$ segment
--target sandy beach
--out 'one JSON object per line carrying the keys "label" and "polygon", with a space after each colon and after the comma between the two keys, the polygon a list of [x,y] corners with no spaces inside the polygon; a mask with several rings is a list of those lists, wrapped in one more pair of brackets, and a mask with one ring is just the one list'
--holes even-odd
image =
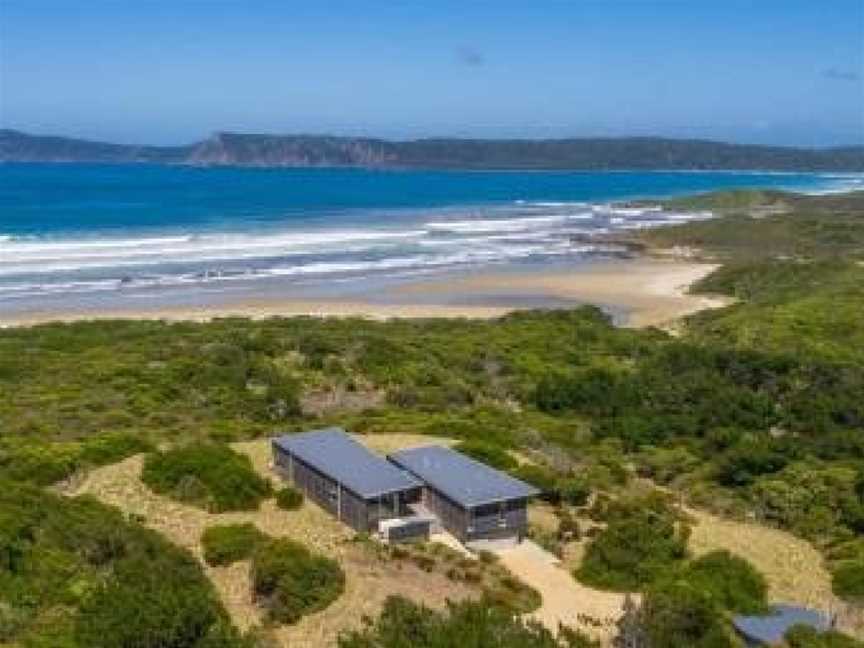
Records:
{"label": "sandy beach", "polygon": [[715,265],[668,260],[642,258],[634,260],[613,260],[564,268],[527,269],[523,268],[490,269],[412,280],[392,286],[374,295],[353,295],[321,298],[293,297],[288,293],[270,298],[238,299],[215,304],[135,309],[126,308],[71,311],[34,311],[0,315],[0,326],[24,326],[55,321],[74,321],[100,319],[157,319],[173,321],[204,321],[219,317],[331,316],[340,317],[358,316],[378,319],[446,317],[485,318],[496,317],[515,310],[535,307],[548,308],[595,304],[611,313],[617,325],[632,327],[663,326],[679,318],[702,309],[722,306],[727,302],[721,298],[687,294],[688,286],[716,269]]}
{"label": "sandy beach", "polygon": [[636,327],[660,326],[702,309],[719,307],[728,304],[727,300],[720,297],[688,294],[689,287],[719,266],[711,264],[647,259],[602,262],[585,266],[571,272],[564,272],[559,270],[522,273],[484,273],[445,282],[432,282],[403,287],[402,292],[409,293],[418,291],[430,295],[437,291],[446,294],[496,294],[506,299],[507,295],[533,295],[577,303],[598,305],[617,315],[616,320],[621,326]]}

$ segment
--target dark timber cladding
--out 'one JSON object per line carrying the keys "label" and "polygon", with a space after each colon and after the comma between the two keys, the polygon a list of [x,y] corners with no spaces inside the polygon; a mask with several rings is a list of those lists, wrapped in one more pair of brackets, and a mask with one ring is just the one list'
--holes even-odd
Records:
{"label": "dark timber cladding", "polygon": [[464,541],[514,536],[521,538],[527,527],[527,500],[540,493],[534,487],[448,448],[440,446],[429,446],[395,452],[388,457],[391,461],[424,482],[424,505],[439,518],[443,526]]}
{"label": "dark timber cladding", "polygon": [[400,517],[407,509],[407,504],[419,497],[420,483],[382,458],[370,452],[339,428],[329,428],[305,433],[284,435],[273,440],[274,462],[278,470],[309,498],[357,531],[377,531],[379,520]]}

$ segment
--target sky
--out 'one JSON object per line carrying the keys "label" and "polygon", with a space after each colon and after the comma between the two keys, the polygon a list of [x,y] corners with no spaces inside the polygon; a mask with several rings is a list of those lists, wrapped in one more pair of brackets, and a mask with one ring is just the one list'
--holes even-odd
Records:
{"label": "sky", "polygon": [[483,137],[560,137],[650,135],[705,138],[749,143],[818,146],[864,143],[864,0],[734,0],[514,2],[506,0],[328,2],[177,0],[0,0],[0,126],[43,134],[59,134],[128,143],[178,144],[201,140],[213,132],[325,133],[405,139],[434,136]]}

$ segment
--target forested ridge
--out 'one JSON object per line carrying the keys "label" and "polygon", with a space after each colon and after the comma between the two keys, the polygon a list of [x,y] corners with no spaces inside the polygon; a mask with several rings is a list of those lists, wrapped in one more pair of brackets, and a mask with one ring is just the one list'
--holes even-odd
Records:
{"label": "forested ridge", "polygon": [[[168,646],[238,645],[242,641],[185,558],[170,552],[160,559],[157,539],[93,501],[62,500],[37,488],[166,442],[218,444],[333,423],[360,433],[417,432],[458,438],[472,452],[541,486],[546,499],[581,506],[594,494],[590,513],[607,527],[590,545],[581,579],[601,587],[648,591],[644,627],[658,647],[672,645],[684,630],[668,620],[691,613],[706,621],[689,645],[729,645],[727,614],[764,605],[764,589],[747,568],[726,555],[698,563],[685,554],[686,523],[662,497],[613,503],[624,485],[639,476],[680,495],[688,503],[735,517],[751,517],[809,539],[822,551],[834,576],[835,593],[853,603],[864,596],[864,194],[810,198],[750,192],[687,199],[689,207],[711,206],[721,217],[645,233],[649,247],[687,247],[725,265],[694,288],[735,297],[734,305],[689,317],[676,337],[660,330],[618,329],[598,308],[518,312],[496,320],[222,319],[206,323],[134,321],[51,324],[0,331],[0,475],[6,480],[0,511],[0,640],[40,646],[92,646],[94,633],[121,632],[92,625],[138,601],[116,595],[153,560],[183,563],[195,596],[164,628],[194,623],[196,631]],[[500,626],[496,613],[461,605],[439,614],[394,599],[378,621],[344,639],[344,646],[403,646],[405,624],[422,622],[422,645],[439,646],[433,637],[462,637],[465,627],[498,627],[511,645],[589,645],[579,637],[555,637],[536,628]],[[77,523],[87,528],[79,547],[40,529],[55,528],[80,509]],[[645,544],[644,573],[621,579],[634,537]],[[81,583],[49,597],[55,562]],[[749,600],[733,600],[718,582],[736,578],[754,593]],[[508,464],[506,451],[528,453],[536,463],[528,468]],[[856,645],[804,638],[798,646]],[[330,395],[330,408],[311,407],[321,394]],[[173,588],[175,581],[154,582],[147,587]]]}
{"label": "forested ridge", "polygon": [[160,163],[212,166],[293,167],[355,167],[447,169],[654,170],[864,171],[864,147],[854,146],[819,149],[737,144],[705,140],[644,137],[543,139],[480,139],[434,138],[401,141],[326,135],[279,135],[232,133],[217,133],[207,139],[184,146],[131,146],[56,136],[34,135],[12,130],[0,130],[0,161],[15,162]]}

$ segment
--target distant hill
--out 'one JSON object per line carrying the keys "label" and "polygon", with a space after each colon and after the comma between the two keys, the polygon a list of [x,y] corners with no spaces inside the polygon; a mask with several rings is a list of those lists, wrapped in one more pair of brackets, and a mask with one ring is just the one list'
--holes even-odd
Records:
{"label": "distant hill", "polygon": [[645,137],[530,140],[424,139],[406,141],[314,135],[276,135],[219,133],[203,141],[188,146],[166,147],[122,145],[54,136],[36,136],[13,130],[0,130],[0,162],[166,163],[205,166],[292,167],[352,167],[470,169],[622,170],[626,169],[828,171],[864,171],[864,146],[824,149],[813,149],[732,144],[702,140],[683,140]]}

